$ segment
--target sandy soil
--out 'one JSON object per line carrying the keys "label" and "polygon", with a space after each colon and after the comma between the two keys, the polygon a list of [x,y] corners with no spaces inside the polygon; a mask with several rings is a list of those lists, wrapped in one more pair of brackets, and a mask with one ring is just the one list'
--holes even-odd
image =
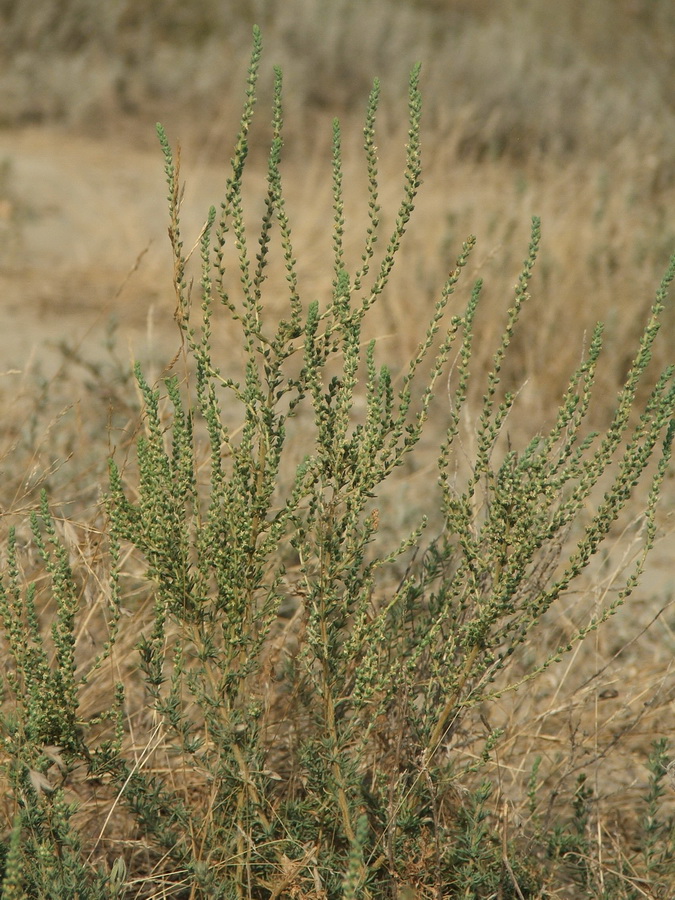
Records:
{"label": "sandy soil", "polygon": [[[21,367],[31,352],[52,364],[57,360],[49,346],[62,342],[96,341],[112,314],[119,320],[120,334],[137,354],[143,343],[156,338],[158,328],[163,341],[177,338],[175,326],[158,306],[172,303],[171,267],[166,229],[165,188],[159,149],[153,153],[77,137],[60,131],[33,130],[0,133],[0,163],[2,170],[0,217],[0,281],[3,297],[0,313],[0,327],[11,339],[4,342],[5,367]],[[208,195],[206,178],[201,185],[193,185],[184,213],[189,232],[198,233],[200,217],[215,198]]]}

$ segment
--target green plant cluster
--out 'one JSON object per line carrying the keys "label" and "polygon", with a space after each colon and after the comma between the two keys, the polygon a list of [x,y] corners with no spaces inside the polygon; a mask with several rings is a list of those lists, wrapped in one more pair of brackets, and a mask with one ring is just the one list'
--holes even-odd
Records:
{"label": "green plant cluster", "polygon": [[[656,534],[656,510],[675,432],[675,368],[664,370],[638,406],[675,261],[668,267],[608,426],[601,434],[585,430],[603,338],[599,325],[549,427],[515,450],[505,432],[518,397],[501,389],[501,371],[528,295],[541,237],[537,218],[509,312],[475,409],[472,352],[482,282],[473,285],[463,312],[450,308],[476,240],[468,237],[436,302],[420,345],[399,379],[377,362],[378,344],[364,339],[364,323],[372,305],[382,300],[411,218],[421,180],[419,67],[413,68],[409,88],[409,127],[402,198],[390,234],[382,236],[375,127],[380,84],[372,86],[364,125],[368,222],[359,263],[352,269],[346,250],[340,124],[333,125],[333,276],[331,297],[304,303],[282,183],[282,77],[276,70],[265,206],[254,250],[241,195],[262,47],[256,29],[242,121],[223,202],[210,210],[199,243],[202,277],[194,289],[181,233],[179,158],[158,126],[167,179],[178,322],[187,372],[153,385],[135,368],[144,407],[144,433],[137,441],[138,478],[112,459],[106,504],[109,547],[108,638],[93,662],[76,664],[75,632],[82,594],[45,499],[31,527],[57,613],[48,636],[39,612],[45,582],[23,581],[14,534],[10,535],[0,601],[5,650],[2,764],[16,813],[5,847],[1,898],[161,896],[217,898],[554,897],[558,877],[581,897],[639,897],[641,880],[652,878],[659,897],[673,884],[673,823],[659,813],[668,746],[654,745],[641,846],[613,879],[597,879],[587,835],[594,798],[580,779],[569,816],[549,829],[539,815],[536,770],[531,775],[532,832],[528,845],[498,829],[490,781],[475,779],[500,742],[501,729],[487,729],[476,760],[467,765],[456,752],[458,738],[476,710],[536,677],[607,620],[636,586]],[[158,740],[180,781],[140,765],[127,746],[125,711],[129,684],[112,683],[107,710],[92,721],[80,721],[79,694],[112,660],[121,629],[127,547],[141,555],[153,614],[137,643],[137,669]],[[642,552],[616,597],[527,671],[518,663],[550,608],[583,574],[639,485],[642,499]],[[419,445],[435,398],[446,385],[450,404],[437,462],[442,532],[427,539],[424,523],[383,547],[378,493]],[[135,873],[123,857],[95,864],[84,854],[65,792],[77,766],[107,783],[157,861],[147,873]],[[245,362],[240,380],[226,373],[214,358],[211,335],[221,313],[238,325]],[[273,253],[283,260],[289,312],[275,323],[264,306]],[[466,418],[475,420],[473,453],[466,475],[458,464],[458,444]],[[239,284],[232,283],[226,261],[230,245],[237,251]],[[305,453],[296,459],[290,437],[303,427]],[[191,308],[198,290],[200,315]]]}

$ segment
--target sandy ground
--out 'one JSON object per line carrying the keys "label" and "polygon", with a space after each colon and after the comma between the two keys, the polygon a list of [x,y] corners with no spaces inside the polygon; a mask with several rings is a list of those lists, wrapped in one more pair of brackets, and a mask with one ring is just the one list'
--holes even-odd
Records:
{"label": "sandy ground", "polygon": [[[170,251],[166,234],[167,218],[161,152],[145,152],[57,132],[34,130],[1,133],[2,199],[0,207],[0,283],[4,300],[0,308],[0,327],[5,337],[3,352],[6,367],[20,367],[33,352],[52,365],[56,359],[49,346],[64,342],[96,341],[113,314],[119,322],[120,336],[129,343],[134,355],[142,351],[144,343],[157,339],[176,342],[177,333],[171,318],[172,289]],[[187,234],[197,234],[204,212],[216,198],[203,168],[201,184],[193,184],[184,210]]]}

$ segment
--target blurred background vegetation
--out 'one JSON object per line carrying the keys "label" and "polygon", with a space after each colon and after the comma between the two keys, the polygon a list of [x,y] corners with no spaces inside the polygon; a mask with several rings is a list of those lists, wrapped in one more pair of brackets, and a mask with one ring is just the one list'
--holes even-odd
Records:
{"label": "blurred background vegetation", "polygon": [[571,157],[607,160],[626,143],[638,150],[649,177],[643,186],[658,190],[672,186],[675,170],[672,154],[675,117],[671,86],[675,59],[675,8],[666,0],[572,0],[554,5],[526,0],[310,0],[223,2],[196,0],[187,5],[176,0],[112,0],[104,5],[85,0],[44,0],[19,3],[5,0],[0,4],[4,125],[57,121],[99,132],[123,117],[138,116],[142,122],[159,110],[188,120],[198,133],[210,128],[214,117],[236,113],[253,22],[262,25],[268,66],[282,64],[289,86],[288,99],[308,115],[324,109],[333,114],[361,114],[374,74],[386,84],[390,123],[400,120],[401,83],[415,60],[424,60],[427,124],[437,141],[450,141],[462,156],[478,161],[504,156],[529,163],[549,154],[561,163]]}

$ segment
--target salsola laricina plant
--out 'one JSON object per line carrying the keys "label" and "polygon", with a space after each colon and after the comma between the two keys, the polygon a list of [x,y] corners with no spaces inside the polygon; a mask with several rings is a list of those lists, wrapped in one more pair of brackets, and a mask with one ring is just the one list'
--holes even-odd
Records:
{"label": "salsola laricina plant", "polygon": [[[242,195],[261,50],[256,28],[241,124],[222,203],[210,209],[196,247],[202,267],[195,286],[181,232],[179,159],[158,127],[167,178],[177,322],[183,349],[167,379],[154,385],[135,367],[144,409],[136,466],[112,459],[106,504],[107,576],[76,571],[45,497],[30,526],[40,563],[34,577],[22,570],[15,532],[9,534],[0,599],[4,647],[3,774],[12,814],[4,847],[2,898],[39,897],[307,898],[641,896],[648,878],[662,891],[672,848],[672,830],[657,818],[668,748],[655,748],[646,845],[596,869],[586,832],[592,796],[582,779],[565,817],[536,818],[538,769],[531,773],[532,833],[508,827],[485,774],[504,733],[488,716],[509,693],[532,682],[610,618],[636,585],[655,537],[657,504],[671,453],[675,392],[672,366],[644,386],[675,261],[668,267],[606,429],[597,434],[585,428],[603,339],[598,325],[548,425],[518,444],[505,424],[518,415],[517,395],[502,388],[501,370],[525,308],[540,241],[538,218],[488,372],[472,370],[473,329],[483,284],[459,292],[476,239],[467,237],[431,311],[417,350],[405,366],[380,363],[381,345],[365,338],[368,313],[385,298],[421,185],[419,66],[410,73],[408,134],[402,198],[386,234],[381,217],[375,127],[380,83],[369,93],[364,130],[367,222],[360,259],[354,264],[346,250],[340,125],[333,125],[332,182],[334,212],[329,296],[304,299],[282,181],[282,75],[275,70],[267,187],[255,244]],[[633,495],[640,498],[641,547],[632,570],[604,605],[558,640],[540,640],[553,607],[587,571]],[[421,512],[413,528],[397,534],[383,491],[417,452],[437,396],[434,417],[442,417],[433,534]],[[216,360],[212,337],[225,317],[238,328],[237,354]],[[287,311],[275,318],[266,304],[275,266],[282,268]],[[94,833],[72,801],[76,784],[87,808],[108,804]],[[81,717],[82,698],[95,682],[106,701],[94,717]],[[82,577],[97,578],[96,605],[83,607]],[[101,623],[95,652],[82,652],[95,618]],[[48,592],[56,612],[46,633],[43,603]],[[131,612],[135,630],[129,637],[124,612]]]}

